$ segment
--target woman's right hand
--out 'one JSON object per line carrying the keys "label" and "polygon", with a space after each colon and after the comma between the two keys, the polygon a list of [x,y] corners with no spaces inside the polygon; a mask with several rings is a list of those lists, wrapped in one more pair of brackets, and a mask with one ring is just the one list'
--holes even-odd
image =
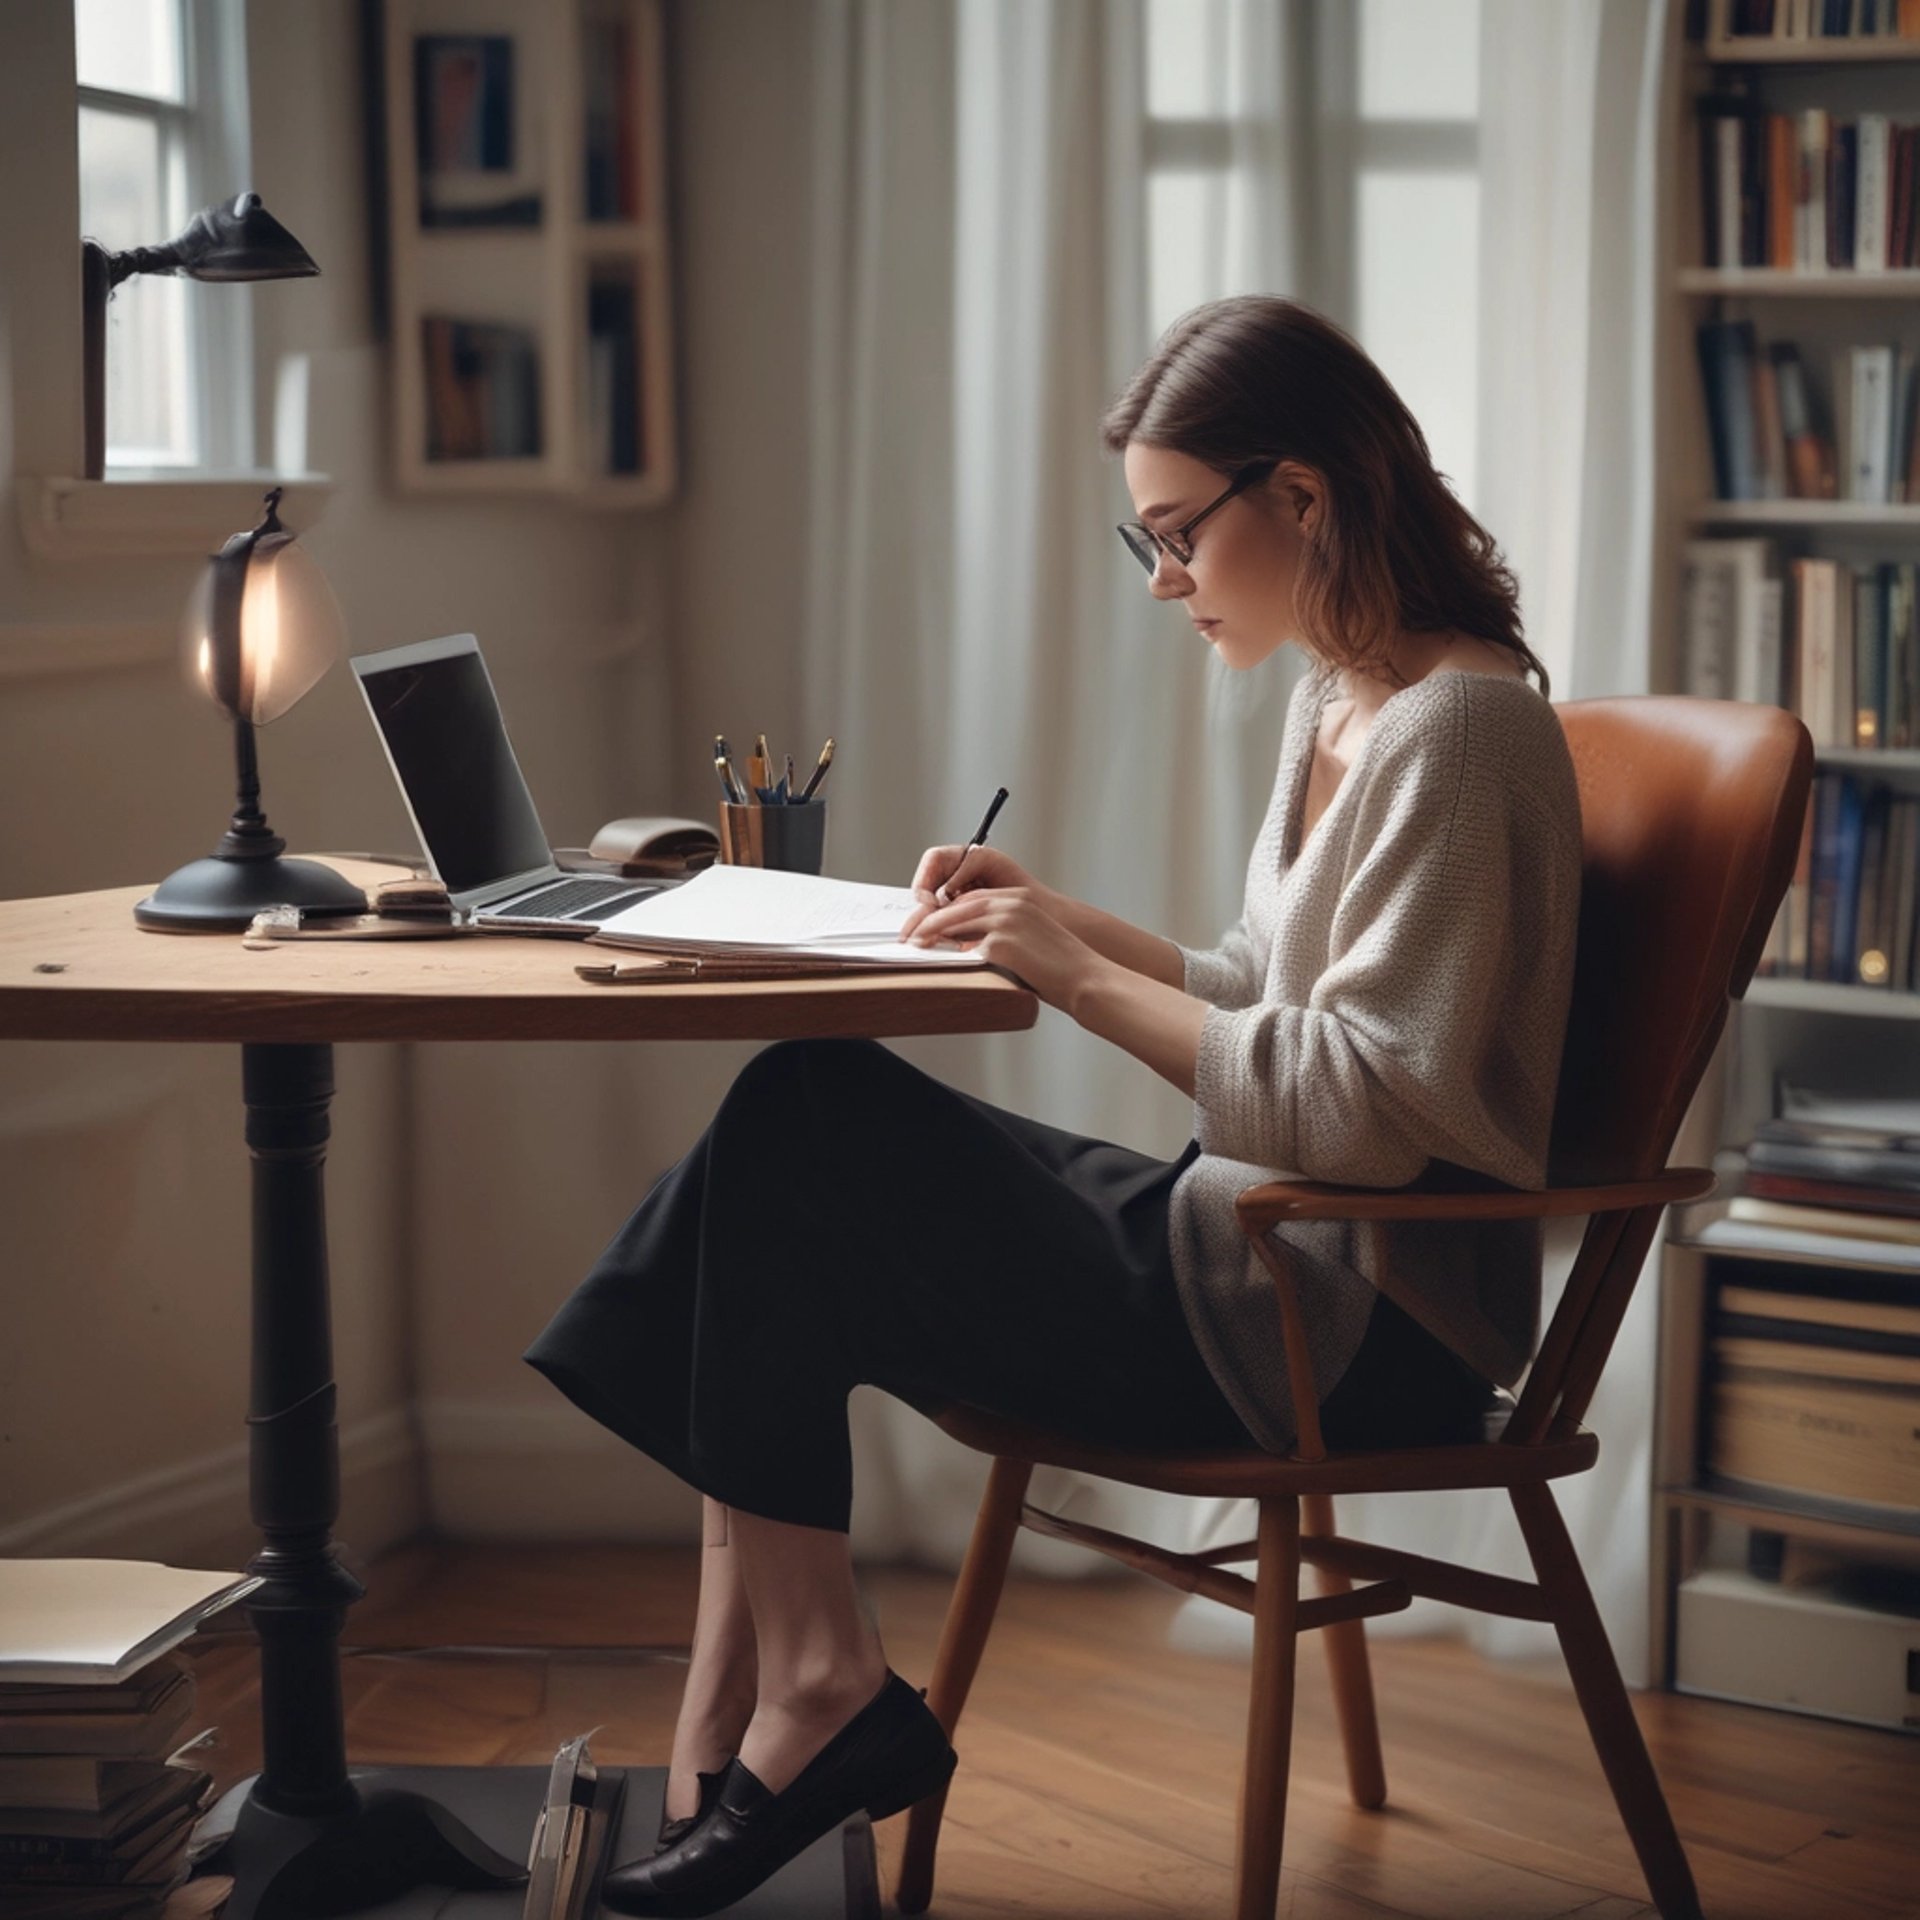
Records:
{"label": "woman's right hand", "polygon": [[1048,894],[1015,859],[1001,850],[980,843],[969,848],[958,845],[931,847],[922,856],[911,884],[918,903],[905,920],[897,938],[907,941],[918,924],[931,912],[955,899],[940,892],[947,880],[960,870],[965,855],[960,894],[979,888],[1023,888],[1043,898]]}

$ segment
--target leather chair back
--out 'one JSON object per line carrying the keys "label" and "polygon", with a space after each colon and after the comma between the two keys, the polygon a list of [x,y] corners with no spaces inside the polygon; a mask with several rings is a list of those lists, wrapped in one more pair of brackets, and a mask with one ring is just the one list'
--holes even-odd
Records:
{"label": "leather chair back", "polygon": [[1585,854],[1576,973],[1551,1146],[1550,1182],[1557,1186],[1646,1177],[1664,1167],[1689,1103],[1712,1055],[1732,1000],[1745,992],[1796,864],[1813,772],[1812,738],[1798,718],[1772,706],[1669,696],[1639,696],[1556,703],[1580,786]]}

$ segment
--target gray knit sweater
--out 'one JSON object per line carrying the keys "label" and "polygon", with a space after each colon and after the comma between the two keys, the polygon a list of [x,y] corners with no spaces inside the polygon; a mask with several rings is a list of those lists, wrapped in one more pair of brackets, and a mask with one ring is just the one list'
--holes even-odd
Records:
{"label": "gray knit sweater", "polygon": [[[1441,669],[1388,698],[1301,855],[1298,830],[1323,706],[1339,692],[1336,672],[1316,663],[1291,696],[1274,794],[1250,860],[1243,916],[1214,951],[1183,950],[1185,991],[1210,1003],[1196,1065],[1195,1134],[1202,1153],[1174,1186],[1168,1231],[1184,1313],[1209,1368],[1259,1444],[1279,1453],[1292,1447],[1295,1423],[1273,1281],[1238,1228],[1232,1206],[1240,1190],[1278,1176],[1396,1188],[1439,1160],[1530,1190],[1542,1187],[1573,972],[1581,870],[1581,828],[1574,769],[1552,705],[1522,679]],[[1316,1380],[1323,1401],[1357,1352],[1377,1290],[1386,1293],[1485,1378],[1510,1386],[1524,1369],[1538,1334],[1542,1232],[1539,1223],[1393,1223],[1377,1234],[1342,1222],[1298,1222],[1273,1230],[1291,1252]]]}

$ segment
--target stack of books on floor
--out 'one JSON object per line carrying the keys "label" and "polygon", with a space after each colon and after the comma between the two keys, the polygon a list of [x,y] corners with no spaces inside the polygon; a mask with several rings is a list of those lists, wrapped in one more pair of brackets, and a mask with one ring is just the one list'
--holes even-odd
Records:
{"label": "stack of books on floor", "polygon": [[207,1616],[254,1589],[259,1581],[135,1562],[100,1560],[0,1560],[0,1912],[13,1920],[104,1920],[158,1913],[170,1890],[186,1877],[190,1830],[211,1793],[212,1778],[179,1749],[191,1734],[196,1685],[189,1663],[175,1649]]}

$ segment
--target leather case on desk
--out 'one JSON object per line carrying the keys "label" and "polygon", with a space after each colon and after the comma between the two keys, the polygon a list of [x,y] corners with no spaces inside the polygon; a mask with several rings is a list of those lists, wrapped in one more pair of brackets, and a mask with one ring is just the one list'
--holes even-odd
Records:
{"label": "leather case on desk", "polygon": [[[859,1814],[821,1839],[767,1883],[723,1913],[741,1920],[878,1920],[880,1909],[871,1822]],[[515,1860],[526,1860],[550,1771],[543,1767],[465,1767],[349,1768],[352,1779],[365,1790],[388,1784],[424,1792],[465,1821],[479,1838]],[[522,1920],[526,1888],[479,1892],[451,1892],[440,1886],[421,1886],[403,1898],[363,1910],[354,1920]],[[600,1767],[602,1780],[624,1773],[626,1786],[619,1827],[602,1870],[650,1854],[656,1842],[668,1769]],[[242,1782],[207,1817],[209,1824],[245,1791]],[[595,1904],[588,1912],[612,1912]],[[217,1857],[207,1871],[218,1871]]]}

